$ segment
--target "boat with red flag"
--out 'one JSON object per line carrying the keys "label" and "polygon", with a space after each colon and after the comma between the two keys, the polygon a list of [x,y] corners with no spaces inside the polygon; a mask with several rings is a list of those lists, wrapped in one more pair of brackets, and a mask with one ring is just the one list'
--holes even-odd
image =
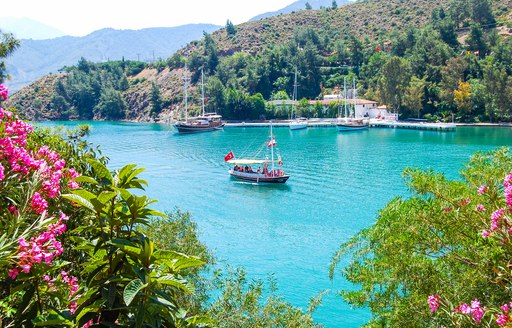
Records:
{"label": "boat with red flag", "polygon": [[281,157],[278,152],[276,140],[272,133],[272,126],[271,124],[270,132],[270,136],[263,146],[267,150],[266,153],[271,153],[263,158],[258,158],[258,154],[253,158],[236,158],[233,152],[231,150],[223,159],[229,164],[234,165],[228,171],[231,176],[236,179],[256,183],[284,183],[291,177],[282,170],[283,163]]}

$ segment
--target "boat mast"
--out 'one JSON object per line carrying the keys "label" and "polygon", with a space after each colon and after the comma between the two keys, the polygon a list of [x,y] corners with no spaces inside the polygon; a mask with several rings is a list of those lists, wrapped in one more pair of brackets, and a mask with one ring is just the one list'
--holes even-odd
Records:
{"label": "boat mast", "polygon": [[187,63],[185,63],[184,82],[184,91],[185,109],[185,121],[188,121],[188,81],[190,80],[187,74]]}
{"label": "boat mast", "polygon": [[344,78],[344,114],[345,118],[348,118],[347,107],[347,94],[346,79],[346,75]]}
{"label": "boat mast", "polygon": [[297,79],[297,67],[295,67],[294,83],[293,87],[294,87],[293,91],[292,100],[292,104],[291,119],[294,119],[295,105],[295,103],[297,99],[297,86],[298,88]]}
{"label": "boat mast", "polygon": [[204,76],[203,69],[201,69],[201,82],[202,100],[202,115],[204,118],[205,114],[205,109],[204,86]]}
{"label": "boat mast", "polygon": [[272,127],[272,122],[270,122],[270,131],[271,153],[271,167],[272,173],[274,170],[274,143]]}
{"label": "boat mast", "polygon": [[355,119],[356,115],[355,117],[356,111],[356,86],[355,77],[353,80],[353,116]]}

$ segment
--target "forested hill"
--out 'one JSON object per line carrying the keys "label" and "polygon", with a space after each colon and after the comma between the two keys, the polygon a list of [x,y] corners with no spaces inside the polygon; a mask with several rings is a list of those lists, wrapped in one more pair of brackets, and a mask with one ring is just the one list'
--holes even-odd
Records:
{"label": "forested hill", "polygon": [[12,56],[7,59],[8,72],[13,78],[6,83],[11,89],[17,90],[35,80],[51,72],[55,73],[64,66],[76,65],[82,56],[93,62],[103,62],[109,60],[119,60],[124,58],[131,60],[138,60],[146,62],[161,58],[166,58],[192,40],[200,39],[204,31],[210,33],[220,28],[220,26],[208,24],[191,24],[176,27],[150,28],[135,30],[120,30],[109,28],[99,30],[82,37],[63,36],[63,37],[41,40],[23,39],[19,48]]}
{"label": "forested hill", "polygon": [[[423,117],[436,120],[455,114],[460,121],[491,120],[510,120],[512,62],[511,25],[511,0],[494,1],[484,0],[439,0],[435,4],[428,0],[398,1],[367,0],[339,7],[300,11],[234,26],[228,22],[226,27],[189,44],[167,59],[148,64],[126,61],[96,64],[83,60],[75,67],[69,67],[63,74],[52,78],[53,87],[40,81],[16,93],[10,103],[18,107],[31,119],[89,119],[166,120],[182,106],[184,63],[188,65],[192,78],[190,103],[196,112],[200,109],[198,82],[201,68],[206,72],[207,110],[220,112],[226,119],[286,118],[289,113],[266,105],[264,100],[290,98],[295,68],[299,73],[299,98],[318,99],[343,84],[343,78],[357,79],[358,95],[386,105],[403,117]],[[337,108],[322,108],[317,105],[311,106],[304,100],[299,105],[298,114],[310,117],[333,117]]]}

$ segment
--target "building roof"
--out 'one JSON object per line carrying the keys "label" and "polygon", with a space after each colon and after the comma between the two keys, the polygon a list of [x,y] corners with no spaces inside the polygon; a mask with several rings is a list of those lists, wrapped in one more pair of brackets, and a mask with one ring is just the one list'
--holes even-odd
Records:
{"label": "building roof", "polygon": [[[375,105],[378,103],[377,102],[369,100],[359,98],[357,99],[347,99],[347,103],[351,104],[360,105]],[[322,100],[311,100],[310,99],[309,104],[313,105],[317,103],[319,103],[322,105],[328,105],[332,103],[342,102],[345,100],[341,99],[324,99]]]}

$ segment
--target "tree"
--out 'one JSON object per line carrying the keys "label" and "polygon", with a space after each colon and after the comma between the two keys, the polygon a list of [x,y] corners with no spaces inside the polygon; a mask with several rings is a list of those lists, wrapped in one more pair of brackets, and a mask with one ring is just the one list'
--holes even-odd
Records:
{"label": "tree", "polygon": [[227,118],[227,114],[225,103],[225,88],[221,81],[215,76],[211,76],[208,80],[205,86],[205,91],[208,96],[208,101],[206,105],[211,112],[215,112]]}
{"label": "tree", "polygon": [[417,118],[420,118],[420,114],[423,107],[423,103],[425,96],[426,77],[420,80],[417,76],[413,76],[410,81],[409,85],[406,90],[406,93],[404,99],[404,104],[412,110],[417,113]]}
{"label": "tree", "polygon": [[311,4],[308,2],[306,2],[305,7],[306,10],[311,10],[312,8]]}
{"label": "tree", "polygon": [[485,56],[488,48],[485,39],[484,35],[483,30],[480,24],[471,24],[470,31],[466,41],[467,47],[468,45],[468,50],[473,52],[480,58],[486,57]]}
{"label": "tree", "polygon": [[226,25],[226,32],[228,37],[232,37],[235,36],[236,32],[236,29],[232,22],[228,19]]}
{"label": "tree", "polygon": [[459,81],[464,81],[465,79],[466,70],[468,69],[468,65],[464,57],[451,57],[446,63],[446,65],[441,68],[441,74],[442,78],[439,84],[440,90],[440,97],[448,106],[452,107],[455,105],[454,100],[454,90],[456,90],[459,85]]}
{"label": "tree", "polygon": [[162,102],[160,90],[159,86],[154,82],[152,84],[150,101],[151,105],[151,113],[157,115],[161,112],[162,108]]}
{"label": "tree", "polygon": [[338,6],[336,0],[333,0],[332,3],[331,8],[333,9],[337,9]]}
{"label": "tree", "polygon": [[102,91],[99,102],[95,107],[94,110],[96,118],[103,119],[113,120],[117,120],[121,119],[125,117],[125,113],[126,105],[124,101],[120,92],[115,90],[112,88],[107,88]]}
{"label": "tree", "polygon": [[13,53],[20,44],[18,40],[14,38],[13,34],[9,33],[4,33],[0,28],[0,83],[4,82],[5,78],[7,78],[6,72],[6,67],[4,62],[2,59],[7,57]]}
{"label": "tree", "polygon": [[466,115],[470,114],[471,106],[471,86],[469,82],[459,81],[458,89],[454,90],[454,100],[455,104],[459,110],[460,115]]}
{"label": "tree", "polygon": [[404,59],[392,55],[383,66],[381,70],[381,76],[378,83],[379,93],[382,101],[391,108],[392,108],[394,113],[399,113],[402,104],[405,91],[410,82],[411,76],[411,70],[408,62]]}
{"label": "tree", "polygon": [[471,0],[470,3],[471,12],[471,16],[473,20],[481,25],[487,26],[495,23],[496,21],[493,12],[490,0]]}
{"label": "tree", "polygon": [[[330,270],[330,277],[334,275],[340,260],[350,257],[350,264],[340,273],[357,286],[357,290],[342,291],[342,297],[355,307],[367,307],[372,311],[371,326],[390,327],[471,327],[475,322],[469,315],[467,324],[455,320],[463,314],[452,311],[460,304],[478,299],[483,305],[496,309],[510,302],[510,292],[506,289],[511,280],[510,271],[506,269],[510,256],[510,237],[486,238],[494,211],[499,208],[509,208],[512,189],[507,187],[512,180],[509,173],[512,166],[512,156],[509,149],[500,149],[489,153],[476,153],[461,172],[462,180],[449,180],[442,174],[427,170],[409,168],[404,171],[404,178],[412,194],[408,197],[396,197],[381,210],[374,225],[360,232],[340,248],[333,258]],[[443,300],[445,310],[434,316],[426,303],[430,295],[437,295]],[[508,213],[506,218],[500,219],[498,227],[504,226],[503,231],[508,233],[511,220]],[[484,318],[486,327],[491,326],[493,318],[489,312]],[[508,183],[504,183],[509,193],[507,198],[503,197],[504,179],[507,175]]]}

